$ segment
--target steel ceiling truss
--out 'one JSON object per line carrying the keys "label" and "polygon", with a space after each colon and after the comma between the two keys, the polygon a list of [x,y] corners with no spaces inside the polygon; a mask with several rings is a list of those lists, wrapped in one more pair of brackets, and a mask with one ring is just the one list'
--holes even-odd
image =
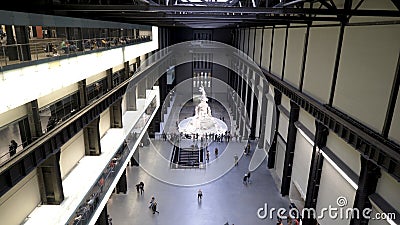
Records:
{"label": "steel ceiling truss", "polygon": [[[23,6],[19,5],[12,10],[21,11],[86,18],[128,23],[138,23],[147,25],[168,26],[191,26],[193,23],[195,26],[210,25],[210,21],[215,22],[215,29],[222,26],[218,24],[225,24],[224,26],[238,27],[239,26],[244,27],[277,24],[300,23],[307,24],[317,21],[328,21],[347,22],[350,17],[355,16],[386,17],[392,17],[396,18],[400,17],[400,10],[377,10],[359,9],[365,0],[344,0],[344,5],[338,5],[332,0],[285,0],[281,1],[273,0],[228,0],[224,2],[209,1],[203,0],[194,3],[189,0],[135,0],[134,2],[121,4],[122,1],[108,1],[107,5],[83,4],[66,4],[54,3],[45,6],[33,3],[28,3]],[[391,0],[398,9],[400,5],[400,0]]]}

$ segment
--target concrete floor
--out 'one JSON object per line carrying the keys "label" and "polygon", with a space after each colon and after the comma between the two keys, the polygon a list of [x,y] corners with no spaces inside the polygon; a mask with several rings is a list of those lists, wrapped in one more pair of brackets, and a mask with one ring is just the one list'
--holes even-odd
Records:
{"label": "concrete floor", "polygon": [[[157,154],[168,159],[173,146],[168,142],[157,140],[152,140],[152,144],[147,147],[140,148],[140,166],[127,167],[128,187],[128,194],[113,194],[108,203],[108,211],[115,225],[148,225],[152,224],[169,225],[222,225],[226,223],[240,225],[276,224],[276,215],[261,220],[257,215],[257,210],[267,202],[269,208],[288,208],[289,202],[286,197],[281,197],[270,172],[266,167],[266,161],[251,174],[251,184],[245,185],[242,180],[243,176],[248,170],[251,155],[245,156],[241,154],[238,167],[233,166],[233,157],[226,160],[219,159],[228,157],[228,152],[237,151],[243,152],[244,143],[231,143],[225,151],[227,155],[222,155],[217,159],[211,157],[209,165],[202,169],[172,169],[166,164],[160,163]],[[171,182],[153,173],[160,170],[164,174],[173,174],[182,181],[192,180],[197,177],[201,180],[212,167],[226,163],[231,163],[230,169],[219,178],[209,182],[204,182],[200,185],[179,185],[179,180]],[[159,214],[153,214],[148,207],[152,195],[157,199]],[[136,192],[135,185],[141,181],[145,183],[143,196]],[[203,199],[198,202],[197,191],[200,187],[203,192]],[[221,149],[227,143],[221,143]],[[254,150],[255,143],[252,144]]]}

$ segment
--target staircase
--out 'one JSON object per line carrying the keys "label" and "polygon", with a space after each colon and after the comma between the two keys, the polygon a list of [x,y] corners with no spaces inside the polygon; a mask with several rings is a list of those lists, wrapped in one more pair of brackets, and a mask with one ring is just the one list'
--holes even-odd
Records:
{"label": "staircase", "polygon": [[180,148],[176,146],[175,145],[172,156],[172,161],[176,168],[184,169],[185,168],[199,168],[200,166],[204,161],[204,149],[183,148]]}

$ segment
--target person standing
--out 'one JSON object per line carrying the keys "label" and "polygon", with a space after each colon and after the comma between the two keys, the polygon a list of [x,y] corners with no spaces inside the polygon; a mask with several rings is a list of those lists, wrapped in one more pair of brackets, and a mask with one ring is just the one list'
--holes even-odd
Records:
{"label": "person standing", "polygon": [[209,150],[206,150],[206,161],[209,162],[210,153]]}
{"label": "person standing", "polygon": [[198,190],[198,196],[197,194],[198,200],[199,201],[201,201],[203,194],[201,189]]}
{"label": "person standing", "polygon": [[218,148],[215,148],[215,156],[217,159],[218,155]]}
{"label": "person standing", "polygon": [[145,183],[141,182],[139,184],[140,193],[143,194],[144,190],[144,184]]}
{"label": "person standing", "polygon": [[9,151],[10,157],[11,157],[16,154],[16,152],[18,145],[15,140],[11,140],[9,147]]}

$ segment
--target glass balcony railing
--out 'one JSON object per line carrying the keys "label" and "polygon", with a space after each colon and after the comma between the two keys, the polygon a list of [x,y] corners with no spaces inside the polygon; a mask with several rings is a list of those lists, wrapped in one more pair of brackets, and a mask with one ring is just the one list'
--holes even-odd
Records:
{"label": "glass balcony railing", "polygon": [[44,39],[39,42],[35,42],[24,44],[18,44],[0,45],[0,69],[2,70],[9,66],[29,62],[47,59],[56,60],[69,56],[73,56],[90,53],[94,51],[105,50],[111,48],[141,43],[151,41],[151,36],[142,36],[138,38],[130,37],[115,37],[97,38],[77,40],[48,39]]}
{"label": "glass balcony railing", "polygon": [[118,173],[121,170],[124,163],[127,159],[130,152],[137,141],[141,133],[149,121],[151,116],[156,109],[156,98],[154,98],[143,114],[142,114],[129,133],[124,142],[118,149],[118,150],[113,157],[105,167],[102,173],[98,178],[79,205],[75,212],[68,221],[67,225],[85,225],[89,223],[97,209],[99,204],[104,198],[107,192],[110,188]]}

